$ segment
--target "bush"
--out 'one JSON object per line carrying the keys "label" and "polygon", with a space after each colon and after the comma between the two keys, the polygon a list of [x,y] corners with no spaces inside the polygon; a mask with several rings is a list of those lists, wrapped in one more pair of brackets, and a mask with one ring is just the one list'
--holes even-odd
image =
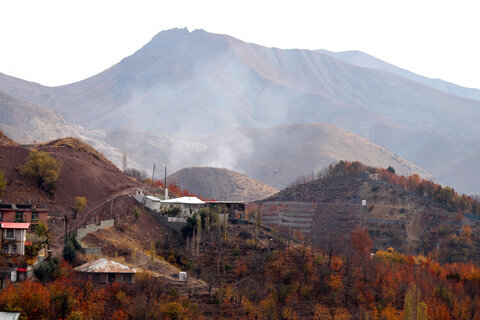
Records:
{"label": "bush", "polygon": [[62,255],[65,260],[69,262],[71,262],[75,259],[76,255],[76,252],[74,244],[70,241],[68,241],[68,242],[64,247],[62,253]]}
{"label": "bush", "polygon": [[2,194],[5,189],[5,188],[7,184],[7,182],[4,175],[4,172],[0,170],[0,195]]}
{"label": "bush", "polygon": [[59,178],[62,165],[62,161],[57,159],[52,158],[48,153],[36,150],[32,150],[29,155],[26,163],[21,169],[21,175],[28,176],[34,179],[38,187],[43,189],[49,193],[53,193],[56,187],[56,183]]}
{"label": "bush", "polygon": [[59,263],[58,259],[54,258],[55,259],[51,259],[47,262],[44,262],[34,269],[34,274],[37,279],[43,283],[47,282],[45,281],[50,281],[55,279],[55,278],[58,273],[59,267]]}

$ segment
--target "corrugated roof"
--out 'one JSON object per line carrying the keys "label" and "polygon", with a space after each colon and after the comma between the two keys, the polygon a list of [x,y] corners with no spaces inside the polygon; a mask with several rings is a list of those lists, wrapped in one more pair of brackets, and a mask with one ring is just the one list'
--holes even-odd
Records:
{"label": "corrugated roof", "polygon": [[6,223],[2,223],[1,226],[2,229],[27,229],[30,227],[30,223],[12,223],[4,222]]}
{"label": "corrugated roof", "polygon": [[205,204],[205,202],[196,197],[179,197],[181,198],[177,198],[166,200],[162,200],[162,203],[171,203],[190,204]]}
{"label": "corrugated roof", "polygon": [[18,312],[0,312],[0,320],[15,320],[19,319],[20,315],[20,313]]}
{"label": "corrugated roof", "polygon": [[114,261],[109,260],[105,258],[101,258],[87,263],[75,268],[74,271],[93,273],[136,273],[136,269],[130,267],[119,263]]}

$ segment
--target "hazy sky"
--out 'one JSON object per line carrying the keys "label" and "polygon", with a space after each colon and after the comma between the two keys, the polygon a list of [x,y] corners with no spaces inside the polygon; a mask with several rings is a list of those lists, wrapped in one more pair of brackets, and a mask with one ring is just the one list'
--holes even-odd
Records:
{"label": "hazy sky", "polygon": [[464,86],[480,88],[480,1],[375,0],[289,1],[244,0],[240,1],[178,0],[163,1],[49,0],[0,0],[0,72],[47,85],[60,85],[80,80],[100,72],[136,51],[160,31],[176,27],[187,27],[191,30],[200,28],[210,32],[229,34],[244,41],[282,48],[326,49],[331,51],[360,50],[401,67],[429,77],[441,78]]}

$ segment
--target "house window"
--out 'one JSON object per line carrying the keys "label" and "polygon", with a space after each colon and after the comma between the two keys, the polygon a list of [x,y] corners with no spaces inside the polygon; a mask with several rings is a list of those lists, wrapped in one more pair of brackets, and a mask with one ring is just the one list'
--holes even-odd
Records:
{"label": "house window", "polygon": [[34,222],[38,222],[39,218],[39,212],[32,212],[31,221]]}
{"label": "house window", "polygon": [[37,224],[31,224],[30,229],[33,234],[35,232],[37,228]]}
{"label": "house window", "polygon": [[9,239],[14,239],[15,237],[15,230],[13,229],[7,229],[6,232],[6,238]]}
{"label": "house window", "polygon": [[16,254],[17,252],[17,246],[18,245],[14,244],[13,243],[12,254]]}
{"label": "house window", "polygon": [[108,273],[108,283],[114,282],[115,280],[115,273]]}
{"label": "house window", "polygon": [[3,251],[4,253],[8,253],[9,252],[9,248],[8,244],[4,244],[3,247]]}
{"label": "house window", "polygon": [[25,221],[23,219],[23,212],[19,211],[18,210],[15,214],[15,222],[21,222]]}

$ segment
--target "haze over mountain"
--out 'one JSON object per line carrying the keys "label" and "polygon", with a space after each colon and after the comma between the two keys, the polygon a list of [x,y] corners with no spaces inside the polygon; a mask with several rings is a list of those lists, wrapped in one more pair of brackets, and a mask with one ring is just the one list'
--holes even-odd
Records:
{"label": "haze over mountain", "polygon": [[[166,159],[165,163],[172,167],[185,162],[188,166],[211,165],[198,160],[197,153],[218,155],[216,166],[230,168],[277,187],[290,183],[285,177],[263,180],[231,159],[249,159],[251,151],[235,143],[252,139],[243,129],[231,129],[237,127],[266,128],[285,124],[318,122],[329,123],[362,136],[387,149],[423,167],[444,183],[451,185],[464,192],[479,191],[480,172],[464,168],[479,151],[480,121],[480,101],[463,98],[407,78],[405,74],[394,74],[380,63],[374,69],[352,64],[355,59],[340,60],[320,51],[269,48],[243,42],[230,36],[213,34],[200,30],[172,29],[158,34],[140,50],[101,73],[79,82],[59,87],[47,87],[0,74],[0,91],[59,113],[69,122],[89,129],[84,135],[89,142],[99,144],[116,155],[122,153],[109,147],[121,148],[136,140],[135,148],[129,149],[130,158],[140,165],[145,157],[143,150],[156,160]],[[310,139],[296,140],[284,134],[283,152],[294,146],[298,148],[293,156],[300,158],[302,154],[310,154]],[[224,135],[228,152],[215,152],[223,148],[208,149],[199,135]],[[341,159],[367,161],[366,148],[359,159],[348,158],[342,153],[334,153]],[[174,150],[168,149],[168,155],[158,154],[156,150],[166,150],[164,146],[173,146]],[[299,166],[302,170],[285,176],[292,176],[307,173],[305,167]],[[121,140],[113,135],[123,131],[128,139]],[[329,156],[316,155],[317,158],[333,159]],[[258,134],[264,133],[259,129],[250,129]],[[229,138],[225,136],[226,132],[235,134]],[[167,161],[182,158],[175,163]],[[324,161],[317,161],[314,168]],[[151,167],[151,162],[142,168]]]}
{"label": "haze over mountain", "polygon": [[79,135],[82,130],[79,126],[72,125],[66,122],[62,117],[43,107],[31,104],[1,92],[0,93],[0,130],[7,132],[10,137],[15,140],[22,143],[31,143],[35,140],[40,141],[46,141],[61,137]]}
{"label": "haze over mountain", "polygon": [[104,138],[107,144],[117,148],[124,148],[127,152],[127,163],[134,163],[143,168],[151,168],[154,162],[168,165],[169,173],[185,167],[199,166],[212,167],[226,167],[245,174],[254,179],[279,189],[283,188],[302,175],[308,175],[319,171],[333,162],[342,159],[353,161],[357,160],[375,167],[384,167],[393,166],[399,174],[410,175],[416,172],[426,179],[435,179],[424,170],[364,138],[328,124],[309,123],[303,124],[285,125],[266,128],[235,128],[217,134],[190,136],[168,135],[159,135],[148,133],[137,133],[127,130],[109,130]]}

